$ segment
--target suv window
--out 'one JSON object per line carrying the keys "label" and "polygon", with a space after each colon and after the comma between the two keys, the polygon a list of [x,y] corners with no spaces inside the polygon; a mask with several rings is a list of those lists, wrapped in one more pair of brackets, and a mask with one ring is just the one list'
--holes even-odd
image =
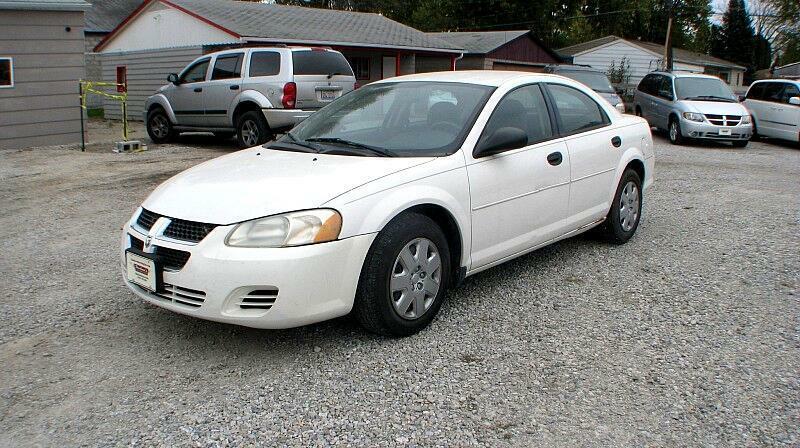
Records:
{"label": "suv window", "polygon": [[800,89],[796,85],[792,84],[786,84],[781,97],[781,102],[788,104],[790,98],[800,96]]}
{"label": "suv window", "polygon": [[763,97],[764,90],[766,83],[756,83],[758,84],[753,84],[746,94],[746,99],[761,100]]}
{"label": "suv window", "polygon": [[238,53],[236,54],[218,56],[214,64],[211,80],[227,79],[238,78],[241,76],[241,68],[243,57],[243,53]]}
{"label": "suv window", "polygon": [[272,51],[260,51],[251,53],[251,58],[249,72],[249,76],[253,77],[264,76],[272,76],[280,74],[280,66],[281,62],[280,53]]}
{"label": "suv window", "polygon": [[526,85],[518,88],[508,93],[498,104],[487,123],[482,135],[487,137],[497,130],[504,127],[513,127],[525,131],[528,136],[528,145],[546,140],[553,136],[551,124],[543,93],[538,85]]}
{"label": "suv window", "polygon": [[325,75],[336,74],[353,76],[352,70],[344,56],[337,52],[314,50],[296,51],[292,53],[294,71],[294,75]]}
{"label": "suv window", "polygon": [[191,83],[205,81],[206,73],[209,65],[210,57],[202,60],[198,61],[190,66],[184,71],[179,80],[180,83]]}
{"label": "suv window", "polygon": [[602,126],[608,123],[608,119],[605,113],[597,103],[590,97],[584,93],[574,88],[568,86],[553,84],[548,84],[547,87],[554,101],[557,114],[559,118],[560,129],[562,134],[570,134],[582,132]]}
{"label": "suv window", "polygon": [[781,94],[783,90],[784,84],[775,82],[764,83],[766,84],[762,97],[764,101],[775,102],[780,102],[781,98]]}

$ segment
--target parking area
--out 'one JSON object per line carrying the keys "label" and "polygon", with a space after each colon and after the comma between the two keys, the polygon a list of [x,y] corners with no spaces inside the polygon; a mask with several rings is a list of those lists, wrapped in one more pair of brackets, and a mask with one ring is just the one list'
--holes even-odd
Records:
{"label": "parking area", "polygon": [[92,445],[173,446],[262,444],[268,446],[434,446],[798,446],[800,438],[800,148],[754,141],[745,150],[718,145],[676,147],[656,136],[656,184],[646,195],[643,221],[635,237],[625,246],[611,246],[581,235],[471,277],[449,295],[434,325],[412,338],[388,339],[367,334],[346,318],[293,330],[263,331],[194,320],[149,305],[135,298],[122,284],[118,256],[120,226],[156,185],[189,166],[234,151],[233,142],[197,145],[206,138],[197,136],[135,154],[113,154],[98,146],[85,153],[63,149],[0,151],[0,316],[0,446],[73,446]]}

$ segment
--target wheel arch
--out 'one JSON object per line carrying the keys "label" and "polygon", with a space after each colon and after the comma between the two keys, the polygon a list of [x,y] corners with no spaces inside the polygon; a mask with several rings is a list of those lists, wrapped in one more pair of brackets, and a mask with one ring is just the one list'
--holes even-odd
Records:
{"label": "wheel arch", "polygon": [[147,99],[145,110],[147,115],[156,108],[160,108],[164,110],[173,125],[177,124],[177,120],[174,111],[171,106],[168,99],[162,94],[158,94],[151,97]]}
{"label": "wheel arch", "polygon": [[415,213],[423,215],[434,221],[440,228],[445,235],[450,253],[452,284],[458,284],[463,278],[462,267],[463,245],[463,238],[461,230],[454,216],[443,206],[431,203],[424,203],[409,207],[397,214],[391,219],[410,213]]}
{"label": "wheel arch", "polygon": [[255,90],[245,90],[238,95],[231,104],[235,104],[235,107],[230,108],[228,120],[235,128],[238,117],[243,113],[253,110],[259,110],[273,107],[273,105],[265,95]]}
{"label": "wheel arch", "polygon": [[260,106],[256,103],[249,100],[247,100],[242,102],[238,103],[232,112],[231,118],[231,122],[234,127],[237,125],[236,123],[239,117],[246,112],[257,111],[261,110]]}

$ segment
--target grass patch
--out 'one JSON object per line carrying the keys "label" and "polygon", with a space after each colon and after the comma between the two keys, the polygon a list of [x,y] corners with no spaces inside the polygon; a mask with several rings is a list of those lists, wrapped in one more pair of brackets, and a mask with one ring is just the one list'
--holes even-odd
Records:
{"label": "grass patch", "polygon": [[90,118],[104,118],[104,109],[102,108],[89,108],[91,109],[87,109],[87,116]]}

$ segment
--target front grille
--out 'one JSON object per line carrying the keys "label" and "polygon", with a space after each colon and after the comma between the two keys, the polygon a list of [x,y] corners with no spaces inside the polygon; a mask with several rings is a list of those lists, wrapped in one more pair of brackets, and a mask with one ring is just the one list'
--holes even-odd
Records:
{"label": "front grille", "polygon": [[[189,252],[158,246],[154,246],[154,254],[161,265],[165,269],[177,271],[183,268],[188,261],[191,255]],[[131,247],[135,248],[139,250],[143,250],[143,241],[132,236],[130,237]]]}
{"label": "front grille", "polygon": [[268,289],[254,290],[240,298],[240,303],[239,305],[241,309],[256,309],[269,310],[274,304],[277,299],[278,289]]}
{"label": "front grille", "polygon": [[155,223],[155,222],[162,216],[142,208],[142,210],[140,214],[136,221],[139,226],[146,230],[150,230]]}
{"label": "front grille", "polygon": [[741,120],[741,115],[723,115],[705,114],[706,119],[712,124],[719,126],[738,126]]}
{"label": "front grille", "polygon": [[180,304],[189,306],[195,308],[199,308],[204,302],[206,294],[204,291],[195,290],[164,283],[163,290],[156,293],[155,294],[161,298]]}
{"label": "front grille", "polygon": [[171,222],[164,232],[164,236],[180,240],[192,242],[201,242],[216,226],[216,225],[176,219],[172,219]]}

